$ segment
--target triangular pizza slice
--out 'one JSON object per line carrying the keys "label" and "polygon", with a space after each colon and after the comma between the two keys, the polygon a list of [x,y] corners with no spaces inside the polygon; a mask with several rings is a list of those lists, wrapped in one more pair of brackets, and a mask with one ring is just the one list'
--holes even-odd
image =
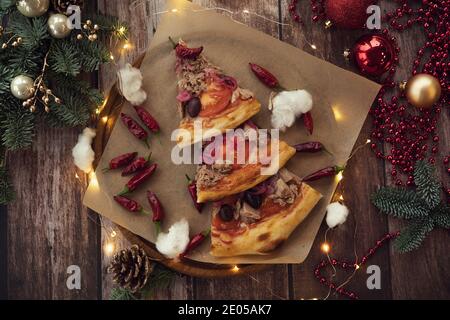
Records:
{"label": "triangular pizza slice", "polygon": [[213,204],[211,235],[211,255],[218,257],[228,257],[244,255],[267,254],[279,247],[308,215],[322,197],[320,193],[301,181],[295,174],[283,168],[275,176],[253,188],[242,193],[228,197]]}
{"label": "triangular pizza slice", "polygon": [[[176,139],[178,145],[185,146],[202,141],[224,132],[228,129],[234,129],[259,112],[261,105],[252,92],[239,86],[238,81],[207,60],[203,54],[203,47],[197,48],[189,48],[181,39],[178,44],[174,44],[176,55],[176,72],[178,80],[178,96],[179,112],[182,118],[179,129]],[[197,120],[197,128],[200,127],[203,131],[202,135],[194,134],[194,127]]]}
{"label": "triangular pizza slice", "polygon": [[230,134],[215,137],[203,148],[203,164],[199,165],[196,174],[198,203],[219,200],[227,196],[239,193],[249,189],[268,179],[279,171],[295,154],[296,150],[283,141],[270,137],[267,130],[261,130],[252,125],[245,124]]}

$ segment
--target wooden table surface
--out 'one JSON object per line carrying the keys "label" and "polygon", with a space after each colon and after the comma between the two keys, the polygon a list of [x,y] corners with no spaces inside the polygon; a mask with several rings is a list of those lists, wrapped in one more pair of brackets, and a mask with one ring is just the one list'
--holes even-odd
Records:
{"label": "wooden table surface", "polygon": [[[21,299],[108,299],[113,282],[105,270],[110,258],[102,249],[108,235],[110,224],[104,220],[105,228],[100,228],[98,215],[82,206],[82,197],[87,185],[87,177],[76,170],[71,157],[71,150],[81,129],[52,129],[40,127],[36,134],[34,146],[28,150],[9,154],[8,161],[17,193],[17,200],[0,211],[0,298]],[[427,239],[419,251],[403,255],[393,252],[392,247],[383,247],[369,263],[379,266],[381,271],[381,290],[368,290],[366,284],[368,275],[362,269],[347,287],[367,299],[450,299],[449,232],[437,229]],[[319,248],[326,228],[322,226],[308,259],[302,265],[282,265],[269,267],[265,272],[219,280],[194,279],[189,277],[177,277],[171,288],[157,293],[157,299],[307,299],[324,297],[327,292],[313,277],[313,268],[324,257]],[[379,213],[369,202],[369,196],[378,186],[391,183],[387,166],[375,158],[369,148],[364,148],[349,163],[344,182],[346,202],[351,211],[348,222],[329,234],[333,257],[353,259],[355,248],[360,257],[379,238],[388,232],[399,230],[403,223]],[[363,31],[325,30],[322,24],[312,24],[309,1],[300,1],[300,9],[306,25],[281,26],[254,16],[236,15],[237,20],[318,56],[320,51],[326,60],[347,69],[355,70],[342,56],[343,50],[351,45]],[[131,42],[136,46],[127,56],[127,61],[132,61],[146,50],[158,25],[159,15],[154,14],[165,9],[165,0],[91,0],[87,9],[117,16],[130,25]],[[194,2],[207,7],[220,7],[235,11],[249,10],[279,22],[292,24],[288,14],[288,0],[195,0]],[[407,79],[417,46],[424,41],[424,36],[413,29],[398,36],[401,49],[401,64],[397,80]],[[107,66],[92,76],[92,83],[107,91],[115,80],[115,69]],[[81,267],[81,290],[69,290],[66,285],[67,269],[71,264]],[[448,112],[444,112],[439,124],[442,147],[450,145],[450,118]],[[367,119],[360,135],[358,144],[365,142],[371,130],[371,120]],[[382,12],[395,7],[394,1],[381,0]],[[119,233],[117,237],[117,248],[130,246]],[[311,50],[304,38],[318,47],[317,51]],[[339,274],[337,279],[342,280],[349,275]]]}

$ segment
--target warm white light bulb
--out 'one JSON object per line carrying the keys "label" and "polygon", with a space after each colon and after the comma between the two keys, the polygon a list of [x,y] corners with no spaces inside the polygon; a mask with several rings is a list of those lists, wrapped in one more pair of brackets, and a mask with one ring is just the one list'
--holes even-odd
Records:
{"label": "warm white light bulb", "polygon": [[104,251],[107,256],[111,256],[114,252],[115,251],[115,247],[114,243],[110,242],[109,242],[104,245]]}
{"label": "warm white light bulb", "polygon": [[330,245],[329,244],[325,242],[325,243],[322,244],[321,247],[322,252],[327,253],[329,253],[331,248],[330,249]]}

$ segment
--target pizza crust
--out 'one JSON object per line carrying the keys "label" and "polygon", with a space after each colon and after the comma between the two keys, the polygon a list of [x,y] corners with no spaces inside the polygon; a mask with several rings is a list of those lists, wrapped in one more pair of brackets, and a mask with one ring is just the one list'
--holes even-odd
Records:
{"label": "pizza crust", "polygon": [[[283,141],[279,141],[279,157],[278,166],[274,165],[272,169],[272,175],[261,175],[262,165],[260,164],[253,164],[247,165],[243,168],[232,172],[221,180],[215,185],[206,189],[198,188],[198,203],[203,203],[209,201],[214,201],[222,199],[228,196],[242,192],[252,188],[271,177],[273,175],[277,173],[280,168],[284,167],[287,162],[296,154],[296,150]],[[276,163],[276,159],[274,159],[274,163]]]}
{"label": "pizza crust", "polygon": [[242,255],[257,255],[267,254],[274,250],[287,240],[290,235],[297,227],[308,215],[322,197],[320,193],[306,184],[302,183],[302,196],[297,198],[295,202],[288,208],[274,215],[267,218],[267,220],[257,223],[256,226],[249,227],[244,233],[234,236],[218,231],[212,226],[211,247],[211,255],[217,257],[230,257]]}
{"label": "pizza crust", "polygon": [[[255,98],[242,101],[231,109],[232,110],[220,116],[209,119],[202,119],[203,136],[194,137],[194,119],[185,120],[180,124],[179,129],[184,129],[176,135],[176,141],[179,147],[184,147],[199,142],[203,140],[207,140],[214,136],[224,133],[229,129],[234,129],[255,115],[260,111],[261,105],[259,101]],[[216,129],[214,130],[207,130],[209,129]]]}

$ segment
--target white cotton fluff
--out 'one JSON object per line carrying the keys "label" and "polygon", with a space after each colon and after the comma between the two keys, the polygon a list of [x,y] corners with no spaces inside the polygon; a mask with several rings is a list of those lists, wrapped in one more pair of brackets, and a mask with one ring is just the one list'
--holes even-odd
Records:
{"label": "white cotton fluff", "polygon": [[183,218],[183,219],[175,223],[169,228],[168,233],[160,233],[157,238],[156,245],[157,250],[161,253],[167,257],[172,259],[177,257],[184,252],[188,245],[190,240],[189,235],[189,225],[187,220]]}
{"label": "white cotton fluff", "polygon": [[139,105],[143,103],[147,98],[147,94],[142,88],[143,77],[141,72],[139,69],[135,68],[130,64],[126,64],[125,66],[118,71],[119,86],[123,96],[133,105]]}
{"label": "white cotton fluff", "polygon": [[313,100],[311,94],[305,90],[294,90],[292,91],[283,91],[277,94],[272,95],[269,104],[269,109],[272,110],[272,117],[271,119],[272,127],[279,130],[284,131],[295,123],[295,119],[308,112],[313,108]]}
{"label": "white cotton fluff", "polygon": [[349,213],[349,209],[344,205],[338,202],[335,202],[328,205],[327,208],[326,222],[329,227],[329,228],[333,228],[344,223],[345,222],[347,218]]}
{"label": "white cotton fluff", "polygon": [[91,146],[93,140],[96,135],[96,130],[89,128],[85,128],[78,138],[78,141],[74,148],[73,147],[72,153],[75,165],[81,170],[88,174],[92,169],[92,164],[95,157],[95,153]]}

